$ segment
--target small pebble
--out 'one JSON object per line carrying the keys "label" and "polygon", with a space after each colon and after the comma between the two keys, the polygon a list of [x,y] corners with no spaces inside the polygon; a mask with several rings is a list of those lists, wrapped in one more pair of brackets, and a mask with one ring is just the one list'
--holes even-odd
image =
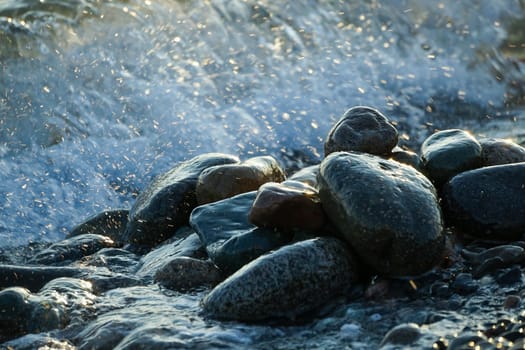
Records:
{"label": "small pebble", "polygon": [[514,309],[519,307],[521,303],[521,299],[519,296],[515,295],[510,295],[505,298],[504,305],[503,304],[504,309]]}
{"label": "small pebble", "polygon": [[345,324],[341,326],[340,330],[342,338],[356,339],[361,333],[361,327],[359,324],[353,323],[348,323],[350,324]]}

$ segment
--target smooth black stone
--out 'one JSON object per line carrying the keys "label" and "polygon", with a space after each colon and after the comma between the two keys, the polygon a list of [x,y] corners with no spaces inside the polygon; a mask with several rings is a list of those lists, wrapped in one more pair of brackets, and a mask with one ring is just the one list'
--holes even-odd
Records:
{"label": "smooth black stone", "polygon": [[465,172],[454,177],[444,186],[443,195],[444,212],[446,221],[464,233],[476,237],[500,240],[519,240],[525,232],[525,163],[514,163],[516,164],[501,165],[482,168]]}
{"label": "smooth black stone", "polygon": [[110,210],[99,213],[89,217],[81,223],[73,228],[66,237],[67,238],[84,234],[97,234],[109,237],[113,240],[118,243],[122,242],[122,236],[128,221],[129,209],[117,209],[115,210]]}
{"label": "smooth black stone", "polygon": [[496,277],[496,281],[499,285],[503,286],[507,286],[512,285],[518,283],[522,281],[522,272],[520,267],[518,266],[514,266],[509,269]]}
{"label": "smooth black stone", "polygon": [[44,285],[50,281],[60,277],[71,277],[82,278],[88,275],[91,269],[72,267],[55,267],[33,266],[0,265],[0,288],[5,288],[13,286],[17,286],[26,288],[33,292],[40,290]]}
{"label": "smooth black stone", "polygon": [[454,281],[451,285],[452,289],[456,292],[461,295],[468,295],[474,293],[478,288],[478,284],[473,280],[473,276],[469,273],[459,273]]}
{"label": "smooth black stone", "polygon": [[202,154],[179,164],[170,170],[156,177],[138,196],[135,203],[130,210],[128,222],[124,236],[125,242],[139,245],[154,246],[171,237],[179,227],[187,225],[190,214],[197,204],[196,193],[196,187],[199,175],[207,168],[218,165],[236,163],[240,160],[235,156],[217,153]]}

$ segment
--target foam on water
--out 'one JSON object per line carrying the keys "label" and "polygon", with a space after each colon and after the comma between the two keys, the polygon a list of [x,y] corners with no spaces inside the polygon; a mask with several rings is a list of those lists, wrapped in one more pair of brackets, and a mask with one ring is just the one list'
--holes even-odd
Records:
{"label": "foam on water", "polygon": [[257,1],[253,0],[173,1],[25,1],[0,1],[0,71],[0,245],[16,245],[32,240],[56,240],[87,216],[108,208],[129,207],[135,196],[153,176],[198,153],[217,151],[233,153],[242,157],[270,153],[282,160],[295,156],[315,161],[322,155],[322,142],[330,127],[348,107],[361,104],[376,106],[397,122],[405,142],[417,143],[432,130],[425,122],[456,127],[466,120],[507,118],[507,104],[513,94],[510,82],[523,80],[519,64],[502,56],[498,46],[505,37],[505,19],[515,17],[522,9],[519,1],[493,2],[445,2],[441,5],[431,1]]}

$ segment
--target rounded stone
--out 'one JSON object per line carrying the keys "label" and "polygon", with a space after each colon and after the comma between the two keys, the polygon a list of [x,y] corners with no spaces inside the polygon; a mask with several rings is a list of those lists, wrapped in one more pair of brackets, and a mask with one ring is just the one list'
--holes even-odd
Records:
{"label": "rounded stone", "polygon": [[350,252],[341,240],[334,238],[317,238],[303,241],[283,247],[273,252],[258,258],[245,266],[213,289],[203,300],[203,310],[213,318],[246,321],[255,321],[273,318],[292,318],[325,305],[336,296],[347,293],[357,278],[356,266]]}
{"label": "rounded stone", "polygon": [[155,281],[167,288],[178,291],[186,291],[205,286],[214,286],[222,280],[220,271],[215,264],[208,260],[203,260],[186,257],[176,257],[161,267],[156,273],[154,277]]}
{"label": "rounded stone", "polygon": [[418,154],[414,152],[406,150],[400,149],[394,149],[391,154],[390,159],[397,161],[404,164],[409,165],[418,170],[420,170],[420,158]]}
{"label": "rounded stone", "polygon": [[525,162],[525,148],[511,141],[503,139],[488,138],[479,140],[482,148],[481,156],[482,160],[482,166],[489,166],[523,162]]}
{"label": "rounded stone", "polygon": [[426,175],[439,187],[455,175],[465,171],[479,167],[481,164],[481,145],[474,137],[464,130],[454,129],[450,129],[437,132],[428,137],[423,143],[421,147],[421,167]]}
{"label": "rounded stone", "polygon": [[121,242],[122,238],[128,219],[129,210],[125,209],[116,209],[102,212],[89,217],[72,229],[66,237],[67,238],[84,234],[100,234],[111,238],[116,242]]}
{"label": "rounded stone", "polygon": [[513,240],[520,239],[524,232],[525,222],[525,162],[487,167],[465,172],[454,177],[443,188],[443,201],[445,217],[449,224],[454,226],[462,232],[475,237],[503,240]]}
{"label": "rounded stone", "polygon": [[0,340],[4,337],[13,337],[25,331],[28,325],[27,324],[30,312],[31,312],[32,306],[29,300],[31,294],[27,289],[18,287],[12,287],[0,291]]}
{"label": "rounded stone", "polygon": [[382,113],[375,109],[364,106],[359,106],[348,109],[341,118],[332,128],[329,133],[323,149],[326,156],[331,153],[339,151],[355,151],[381,155],[389,154],[396,145],[398,141],[398,133],[396,129]]}
{"label": "rounded stone", "polygon": [[249,213],[249,219],[251,223],[261,227],[275,228],[283,230],[304,229],[304,230],[315,231],[321,228],[325,222],[325,215],[321,205],[317,190],[303,183],[294,181],[287,181],[281,184],[277,183],[266,183],[260,187],[254,202]]}
{"label": "rounded stone", "polygon": [[319,164],[316,165],[308,166],[296,172],[286,179],[292,181],[297,181],[308,185],[312,187],[317,188],[317,178],[319,171]]}
{"label": "rounded stone", "polygon": [[422,334],[420,328],[417,324],[413,323],[407,323],[398,325],[390,330],[384,337],[379,346],[381,348],[387,345],[408,345],[412,344],[420,338]]}
{"label": "rounded stone", "polygon": [[330,154],[321,164],[319,183],[319,193],[323,207],[328,216],[340,233],[354,249],[356,253],[364,263],[378,273],[393,276],[418,275],[430,269],[443,257],[445,246],[441,213],[434,187],[426,177],[411,167],[395,161],[387,160],[372,155],[341,152]]}
{"label": "rounded stone", "polygon": [[202,171],[213,166],[240,162],[236,156],[218,153],[210,153],[200,155],[179,164],[168,171],[159,175],[140,193],[130,211],[125,232],[123,236],[124,241],[133,244],[143,245],[151,247],[171,237],[179,227],[187,225],[191,211],[198,205],[195,192],[198,178]]}
{"label": "rounded stone", "polygon": [[238,194],[256,190],[263,184],[267,182],[279,182],[284,181],[285,177],[284,172],[277,161],[272,156],[263,156],[251,158],[239,164],[230,164],[214,166],[204,170],[199,176],[196,188],[197,203],[200,205],[213,202],[232,197]]}

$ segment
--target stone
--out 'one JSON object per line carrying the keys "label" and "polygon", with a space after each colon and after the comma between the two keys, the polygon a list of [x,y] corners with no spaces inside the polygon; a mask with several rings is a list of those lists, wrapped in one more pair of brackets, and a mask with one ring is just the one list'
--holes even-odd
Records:
{"label": "stone", "polygon": [[398,325],[393,328],[385,335],[380,344],[379,348],[389,345],[408,345],[412,344],[418,340],[422,336],[420,328],[417,324],[413,323],[406,323]]}
{"label": "stone", "polygon": [[396,147],[392,152],[389,158],[390,159],[394,160],[399,162],[413,167],[414,169],[419,170],[421,169],[420,164],[420,158],[418,154],[414,152],[406,150],[400,149],[402,148],[397,149],[395,149],[399,147]]}
{"label": "stone", "polygon": [[288,180],[283,183],[266,183],[260,187],[249,213],[249,219],[251,223],[260,227],[276,228],[283,231],[287,230],[300,229],[310,231],[315,231],[321,229],[325,222],[325,215],[320,202],[318,191],[314,188],[300,182]]}
{"label": "stone", "polygon": [[449,225],[453,225],[461,232],[468,235],[481,238],[508,241],[519,240],[525,231],[525,163],[515,163],[513,164],[501,165],[482,168],[462,173],[452,178],[444,187],[442,196],[445,218]]}
{"label": "stone", "polygon": [[111,238],[97,234],[84,234],[75,236],[53,244],[47,248],[36,253],[29,262],[35,264],[58,265],[78,260],[84,257],[92,254],[104,248],[115,247],[115,243]]}
{"label": "stone", "polygon": [[83,264],[87,266],[104,267],[110,271],[116,273],[133,273],[136,271],[136,267],[138,263],[139,257],[135,254],[127,250],[120,248],[104,248],[83,260]]}
{"label": "stone", "polygon": [[398,133],[396,129],[382,113],[375,109],[364,106],[359,106],[348,109],[337,123],[333,126],[329,133],[324,145],[324,151],[325,157],[331,153],[339,151],[353,151],[381,155],[389,154],[393,148],[397,145],[398,139]]}
{"label": "stone", "polygon": [[181,292],[183,292],[206,286],[214,286],[223,280],[221,274],[217,266],[208,260],[203,260],[186,257],[176,257],[166,263],[155,273],[154,281],[167,288]]}
{"label": "stone", "polygon": [[487,138],[479,140],[482,148],[481,156],[482,162],[482,166],[489,166],[523,162],[525,162],[525,148],[514,142],[504,139]]}
{"label": "stone", "polygon": [[428,137],[423,143],[421,147],[421,167],[423,171],[434,183],[438,188],[448,180],[459,173],[476,168],[481,166],[481,145],[473,136],[464,130],[454,129],[450,129],[437,132]]}
{"label": "stone", "polygon": [[27,328],[27,322],[31,309],[29,298],[31,294],[27,289],[19,287],[12,287],[0,291],[0,340],[2,341],[13,338],[23,333]]}
{"label": "stone", "polygon": [[514,309],[519,307],[521,303],[521,297],[517,295],[508,295],[505,299],[503,306],[504,309]]}
{"label": "stone", "polygon": [[411,276],[423,273],[435,266],[443,257],[445,249],[441,212],[434,187],[428,179],[412,167],[397,162],[366,154],[339,152],[330,155],[322,161],[319,177],[319,193],[324,210],[343,238],[348,242],[362,262],[377,273],[389,276]]}
{"label": "stone", "polygon": [[23,287],[28,289],[32,292],[35,292],[39,290],[48,282],[57,278],[64,277],[73,277],[82,278],[88,275],[92,270],[87,268],[63,266],[31,266],[9,265],[0,265],[0,289],[15,286]]}
{"label": "stone", "polygon": [[207,255],[200,239],[194,230],[189,227],[185,226],[178,230],[176,235],[165,244],[161,245],[142,257],[139,264],[139,267],[135,273],[139,278],[149,280],[167,263],[177,257],[187,257],[201,259],[206,259]]}
{"label": "stone", "polygon": [[319,164],[315,165],[312,165],[299,170],[286,179],[292,181],[297,181],[308,185],[316,189],[318,184],[317,178],[319,171]]}
{"label": "stone", "polygon": [[209,203],[235,196],[235,195],[256,190],[263,184],[267,182],[279,182],[284,181],[285,177],[284,172],[277,161],[272,156],[261,156],[249,159],[239,164],[230,164],[214,166],[206,169],[199,176],[196,188],[196,195],[198,205]]}
{"label": "stone", "polygon": [[84,234],[97,234],[109,237],[119,245],[122,241],[122,237],[128,221],[129,210],[125,209],[116,209],[114,210],[107,210],[89,217],[72,229],[66,237],[67,238]]}
{"label": "stone", "polygon": [[197,156],[176,166],[168,171],[156,177],[138,196],[130,211],[125,233],[124,240],[129,243],[138,245],[153,246],[171,237],[179,227],[188,224],[189,215],[197,204],[195,192],[198,178],[202,171],[212,166],[236,163],[240,160],[236,157],[231,155],[216,153],[210,153]]}
{"label": "stone", "polygon": [[204,299],[202,303],[204,312],[212,318],[245,321],[256,321],[274,318],[293,318],[326,305],[328,301],[332,300],[337,296],[346,294],[357,280],[356,265],[349,250],[341,240],[331,237],[326,237],[302,241],[279,249],[256,259],[248,264],[214,288]]}
{"label": "stone", "polygon": [[203,205],[195,208],[190,217],[190,224],[199,236],[210,258],[220,269],[225,274],[230,274],[257,257],[269,251],[277,248],[291,241],[293,234],[285,233],[271,229],[257,227],[249,222],[248,215],[257,193],[253,191],[219,201]]}

